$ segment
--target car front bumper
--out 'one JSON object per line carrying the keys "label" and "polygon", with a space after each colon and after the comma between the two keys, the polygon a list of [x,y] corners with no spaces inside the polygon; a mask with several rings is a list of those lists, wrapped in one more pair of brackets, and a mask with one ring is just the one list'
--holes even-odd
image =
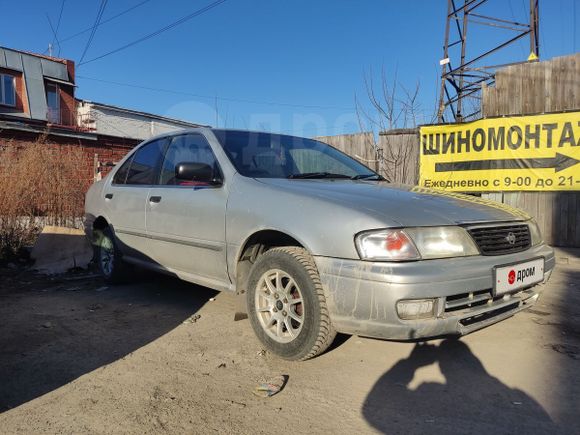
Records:
{"label": "car front bumper", "polygon": [[[548,245],[541,244],[523,252],[498,256],[478,256],[394,263],[364,261],[316,256],[315,259],[334,326],[340,332],[378,338],[398,340],[409,340],[452,335],[464,335],[510,317],[515,313],[531,306],[537,301],[543,285],[549,279],[555,264],[554,252]],[[544,258],[544,280],[540,284],[497,297],[493,296],[493,267],[526,261],[539,257]],[[436,298],[435,316],[431,318],[418,320],[401,320],[396,312],[396,304],[398,300]]]}

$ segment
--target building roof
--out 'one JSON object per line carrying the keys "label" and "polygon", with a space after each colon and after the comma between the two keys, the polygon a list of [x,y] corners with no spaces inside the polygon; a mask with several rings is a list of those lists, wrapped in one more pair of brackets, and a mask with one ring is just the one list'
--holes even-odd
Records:
{"label": "building roof", "polygon": [[84,104],[89,104],[96,107],[100,107],[106,109],[123,113],[133,114],[143,116],[148,118],[155,119],[168,122],[186,127],[208,127],[207,125],[199,124],[159,115],[113,105],[96,102],[89,100],[78,99],[76,100]]}
{"label": "building roof", "polygon": [[120,138],[128,142],[128,144],[132,146],[142,141],[141,139],[127,138],[92,132],[77,131],[72,129],[55,126],[47,127],[47,125],[41,122],[34,120],[21,120],[16,118],[2,117],[0,119],[0,131],[4,131],[6,132],[13,131],[60,137],[63,137],[93,141],[97,141],[101,139],[107,140],[115,138]]}
{"label": "building roof", "polygon": [[69,62],[71,62],[71,60],[46,55],[28,51],[24,50],[16,50],[5,47],[0,47],[1,48],[2,48],[18,52],[23,53],[30,55],[48,60],[65,64]]}

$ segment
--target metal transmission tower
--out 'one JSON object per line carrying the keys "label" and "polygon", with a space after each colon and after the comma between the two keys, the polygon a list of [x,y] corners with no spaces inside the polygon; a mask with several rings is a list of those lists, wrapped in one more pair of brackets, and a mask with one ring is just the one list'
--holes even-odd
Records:
{"label": "metal transmission tower", "polygon": [[[529,0],[529,22],[522,23],[515,20],[510,0],[495,1],[496,9],[500,4],[511,16],[512,20],[493,16],[485,11],[485,6],[490,0],[448,0],[448,8],[445,33],[444,56],[440,62],[442,69],[438,116],[439,122],[460,122],[477,118],[481,111],[481,86],[494,83],[495,77],[495,69],[498,67],[538,60],[539,54],[539,29],[538,0]],[[524,59],[517,61],[510,61],[517,56],[503,49],[526,37],[530,37],[530,49],[529,56],[522,52]],[[478,50],[474,44],[468,45],[468,23],[471,38],[477,42]],[[499,64],[485,65],[481,59]],[[478,47],[489,46],[482,50]]]}

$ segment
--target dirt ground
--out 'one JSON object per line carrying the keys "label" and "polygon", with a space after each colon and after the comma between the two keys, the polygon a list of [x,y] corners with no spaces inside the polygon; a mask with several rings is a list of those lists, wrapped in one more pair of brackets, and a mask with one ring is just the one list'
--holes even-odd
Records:
{"label": "dirt ground", "polygon": [[[100,278],[86,274],[71,274],[50,279],[21,270],[0,269],[0,433],[64,433],[216,433],[269,434],[274,432],[351,434],[368,433],[580,433],[580,252],[558,251],[558,266],[539,303],[533,309],[459,340],[438,340],[425,345],[381,341],[356,337],[341,337],[330,351],[313,360],[300,363],[287,362],[264,352],[252,332],[248,321],[233,322],[233,296],[137,270],[133,285],[106,287]],[[276,396],[261,399],[251,393],[257,384],[281,374],[289,376],[286,387]]]}

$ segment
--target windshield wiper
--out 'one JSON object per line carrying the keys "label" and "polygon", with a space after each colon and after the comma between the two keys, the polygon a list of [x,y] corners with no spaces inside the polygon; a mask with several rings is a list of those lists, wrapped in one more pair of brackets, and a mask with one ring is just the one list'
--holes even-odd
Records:
{"label": "windshield wiper", "polygon": [[332,173],[326,172],[311,172],[307,173],[297,173],[289,175],[287,178],[292,179],[307,179],[328,178],[341,178],[350,179],[351,177],[347,175],[343,174]]}
{"label": "windshield wiper", "polygon": [[358,174],[349,178],[353,179],[351,180],[370,179],[376,177],[375,179],[378,180],[384,180],[384,178],[378,174]]}

